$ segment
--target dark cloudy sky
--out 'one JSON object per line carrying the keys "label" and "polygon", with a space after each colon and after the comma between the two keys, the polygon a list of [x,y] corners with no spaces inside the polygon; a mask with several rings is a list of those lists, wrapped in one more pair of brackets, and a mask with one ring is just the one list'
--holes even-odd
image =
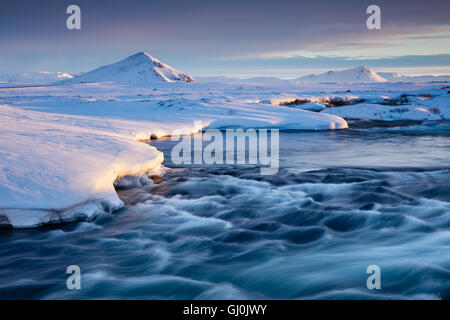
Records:
{"label": "dark cloudy sky", "polygon": [[[263,0],[146,0],[130,0],[0,0],[0,73],[11,73],[43,70],[48,71],[80,72],[117,61],[139,51],[146,51],[177,69],[195,75],[221,75],[242,76],[271,75],[288,77],[326,70],[367,65],[379,71],[397,70],[404,73],[415,74],[431,73],[435,74],[450,73],[450,0],[444,0]],[[78,31],[66,30],[66,7],[71,4],[77,4],[81,7],[82,29]],[[366,25],[366,9],[371,3],[381,6],[382,30],[367,30]]]}

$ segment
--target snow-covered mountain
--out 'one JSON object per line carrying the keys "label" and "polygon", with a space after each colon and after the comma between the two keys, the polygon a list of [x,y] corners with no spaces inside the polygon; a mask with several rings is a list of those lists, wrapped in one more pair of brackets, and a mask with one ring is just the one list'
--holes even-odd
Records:
{"label": "snow-covered mountain", "polygon": [[145,52],[140,52],[116,63],[104,66],[78,76],[64,82],[76,83],[87,82],[108,82],[131,83],[145,84],[149,83],[170,82],[192,82],[197,81],[189,75],[180,72],[176,70]]}
{"label": "snow-covered mountain", "polygon": [[7,85],[15,84],[19,84],[23,85],[30,84],[34,85],[39,84],[48,84],[57,82],[65,79],[69,79],[73,78],[73,75],[63,72],[56,72],[41,71],[37,72],[32,72],[20,74],[4,74],[0,75],[0,84],[9,84]]}
{"label": "snow-covered mountain", "polygon": [[296,79],[296,81],[310,83],[366,83],[387,82],[387,80],[379,75],[375,72],[366,66],[359,67],[340,71],[330,71],[316,75],[309,75]]}

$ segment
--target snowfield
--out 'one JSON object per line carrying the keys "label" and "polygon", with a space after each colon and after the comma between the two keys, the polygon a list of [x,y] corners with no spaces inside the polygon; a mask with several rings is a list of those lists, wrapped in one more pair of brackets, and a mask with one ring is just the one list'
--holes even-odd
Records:
{"label": "snowfield", "polygon": [[450,94],[448,94],[445,87],[433,91],[433,94],[424,94],[419,92],[408,94],[404,94],[397,99],[383,99],[382,104],[376,103],[361,103],[346,105],[339,107],[327,108],[321,112],[340,116],[346,119],[371,120],[392,121],[412,120],[413,121],[438,120],[450,120]]}
{"label": "snowfield", "polygon": [[372,104],[362,103],[364,104],[341,106],[343,107],[327,108],[323,113],[336,115],[347,119],[368,120],[394,121],[409,120],[415,121],[432,120],[441,120],[445,119],[449,116],[448,112],[443,113],[436,111],[432,108],[426,108],[415,105],[406,105],[392,106],[376,104]]}
{"label": "snowfield", "polygon": [[[164,155],[148,144],[138,141],[170,135],[175,131],[187,134],[194,133],[194,121],[201,121],[204,128],[240,127],[315,130],[343,129],[348,127],[345,120],[337,116],[317,113],[282,106],[264,105],[246,96],[249,92],[238,88],[210,88],[206,85],[175,83],[160,84],[149,87],[128,86],[110,83],[97,83],[23,88],[0,89],[0,224],[18,227],[33,227],[48,223],[90,218],[103,211],[112,211],[123,206],[114,189],[114,182],[121,177],[149,172],[154,174],[159,172]],[[153,183],[148,178],[146,183]]]}

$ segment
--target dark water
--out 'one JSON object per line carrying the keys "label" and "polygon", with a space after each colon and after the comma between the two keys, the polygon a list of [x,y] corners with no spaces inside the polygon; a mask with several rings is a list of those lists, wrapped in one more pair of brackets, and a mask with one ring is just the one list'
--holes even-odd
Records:
{"label": "dark water", "polygon": [[[287,299],[309,298],[330,299],[450,299],[450,127],[447,122],[403,127],[380,127],[356,125],[358,129],[330,132],[292,132],[280,134],[280,172],[274,176],[260,176],[259,169],[249,166],[207,166],[169,169],[160,183],[118,191],[126,204],[125,208],[113,214],[102,214],[93,221],[29,230],[0,230],[0,298],[57,298],[210,299],[238,298]],[[66,288],[66,267],[72,264],[80,265],[82,275],[82,289],[70,291]],[[381,290],[369,290],[366,286],[368,265],[378,265],[381,270]],[[166,153],[165,165],[171,168],[170,153],[174,143],[167,139],[153,142],[154,146]]]}

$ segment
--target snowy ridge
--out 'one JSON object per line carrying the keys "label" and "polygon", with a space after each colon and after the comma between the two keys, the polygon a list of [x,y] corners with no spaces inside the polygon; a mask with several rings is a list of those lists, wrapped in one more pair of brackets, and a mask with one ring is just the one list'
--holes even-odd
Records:
{"label": "snowy ridge", "polygon": [[386,82],[388,81],[369,68],[365,66],[360,67],[349,69],[341,71],[330,71],[316,75],[310,75],[298,78],[296,81],[310,83],[377,83]]}
{"label": "snowy ridge", "polygon": [[146,84],[164,82],[195,82],[196,80],[190,76],[176,70],[145,52],[140,52],[116,63],[100,67],[96,69],[78,76],[64,82],[71,83],[98,82],[114,82],[123,83]]}

